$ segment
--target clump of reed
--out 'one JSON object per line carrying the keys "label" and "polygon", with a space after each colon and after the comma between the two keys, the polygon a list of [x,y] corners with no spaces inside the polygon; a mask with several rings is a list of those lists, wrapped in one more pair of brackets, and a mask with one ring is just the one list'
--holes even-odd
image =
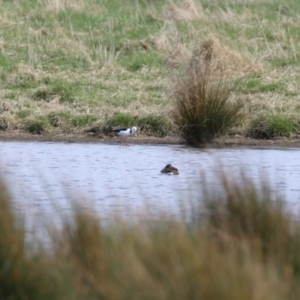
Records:
{"label": "clump of reed", "polygon": [[197,207],[191,207],[191,218],[187,221],[164,216],[153,216],[148,220],[138,220],[131,222],[112,220],[104,225],[92,210],[74,209],[71,220],[63,220],[63,228],[54,235],[52,251],[45,251],[42,247],[32,252],[31,245],[25,242],[25,231],[21,224],[18,228],[16,223],[17,217],[12,213],[11,199],[4,186],[1,186],[0,200],[1,204],[0,219],[0,280],[1,284],[0,295],[3,299],[165,299],[291,299],[299,299],[300,293],[299,282],[300,266],[300,226],[287,212],[283,201],[274,198],[266,186],[258,190],[246,178],[238,185],[221,177],[221,194],[208,189],[200,198],[200,190],[205,190],[204,186],[199,186],[199,194],[193,200]]}
{"label": "clump of reed", "polygon": [[[286,204],[281,198],[274,196],[265,183],[260,186],[255,188],[254,184],[242,174],[237,175],[242,179],[242,185],[235,183],[223,176],[222,179],[222,195],[218,194],[211,190],[205,190],[206,197],[204,197],[206,217],[211,231],[214,235],[218,236],[218,240],[222,242],[222,248],[230,240],[242,247],[246,247],[258,261],[264,264],[270,264],[274,266],[277,273],[280,277],[289,276],[291,275],[298,280],[300,279],[300,256],[298,255],[300,248],[300,223],[297,215],[292,216],[292,212],[287,209]],[[199,217],[192,218],[199,221]]]}
{"label": "clump of reed", "polygon": [[237,243],[238,256],[243,262],[245,253],[251,253],[252,259],[259,262],[259,264],[265,268],[271,268],[273,275],[277,277],[281,283],[281,295],[274,296],[274,299],[297,299],[300,295],[300,291],[298,283],[300,278],[300,258],[299,254],[300,246],[300,230],[299,215],[294,209],[293,213],[291,207],[287,208],[286,203],[283,199],[274,196],[266,184],[262,184],[259,188],[255,188],[253,183],[246,178],[243,174],[239,174],[242,179],[243,185],[234,184],[223,176],[222,185],[224,192],[223,197],[212,197],[212,193],[206,202],[207,214],[209,218],[208,222],[213,234],[218,236],[217,241],[221,248],[227,247],[231,247],[230,243]]}
{"label": "clump of reed", "polygon": [[1,208],[0,213],[0,299],[74,299],[76,288],[76,275],[71,273],[68,265],[60,259],[47,254],[42,248],[35,249],[27,244],[25,240],[26,233],[24,222],[13,213],[12,200],[4,184],[0,180],[0,204]]}
{"label": "clump of reed", "polygon": [[184,74],[181,74],[175,84],[173,94],[175,98],[175,106],[173,116],[174,123],[178,126],[180,133],[187,143],[196,146],[206,143],[223,134],[240,121],[243,104],[241,101],[232,102],[230,98],[231,92],[231,88],[220,70],[217,70],[216,65],[218,62],[214,57],[213,49],[209,42],[203,42],[194,54],[187,68],[184,69]]}

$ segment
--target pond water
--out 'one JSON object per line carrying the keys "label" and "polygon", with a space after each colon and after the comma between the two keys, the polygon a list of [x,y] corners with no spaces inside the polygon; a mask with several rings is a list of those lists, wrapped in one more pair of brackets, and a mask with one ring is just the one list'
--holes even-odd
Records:
{"label": "pond water", "polygon": [[[48,143],[34,142],[0,142],[0,173],[5,181],[14,199],[14,207],[28,217],[47,214],[47,218],[52,219],[63,212],[71,210],[72,201],[76,201],[84,207],[91,207],[105,219],[115,212],[131,216],[134,213],[153,213],[162,212],[176,216],[192,196],[199,195],[199,189],[204,183],[206,187],[216,190],[219,185],[218,175],[224,172],[228,178],[241,179],[240,172],[241,168],[258,186],[262,179],[267,181],[274,194],[284,197],[294,211],[298,210],[300,201],[300,149],[215,149],[205,150],[189,148],[184,146],[165,145],[161,146],[137,145],[124,146],[105,144]],[[160,170],[169,162],[180,170],[179,176],[172,176],[161,174]]]}

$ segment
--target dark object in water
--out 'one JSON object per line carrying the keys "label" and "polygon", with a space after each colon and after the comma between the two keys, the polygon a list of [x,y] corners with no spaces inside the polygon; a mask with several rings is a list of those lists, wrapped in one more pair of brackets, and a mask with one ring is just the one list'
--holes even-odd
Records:
{"label": "dark object in water", "polygon": [[179,175],[179,173],[178,169],[174,167],[170,164],[167,164],[161,171],[161,173],[172,175]]}

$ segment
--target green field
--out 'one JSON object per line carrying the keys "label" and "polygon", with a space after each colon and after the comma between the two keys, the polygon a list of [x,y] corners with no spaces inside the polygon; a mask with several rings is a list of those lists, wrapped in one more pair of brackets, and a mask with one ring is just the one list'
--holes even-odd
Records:
{"label": "green field", "polygon": [[[103,129],[107,124],[118,125],[136,125],[151,134],[161,136],[176,132],[176,128],[171,117],[174,104],[172,95],[175,79],[182,76],[183,68],[195,55],[200,44],[206,41],[212,46],[214,58],[233,88],[232,100],[242,100],[244,116],[233,129],[247,133],[262,118],[281,117],[293,124],[287,133],[298,132],[299,125],[300,35],[299,14],[300,4],[298,0],[281,1],[277,0],[228,0],[177,1],[147,0],[1,0],[0,5],[0,130],[6,131],[18,129],[33,133],[73,133],[93,127]],[[125,115],[128,119],[128,124],[122,124]]]}

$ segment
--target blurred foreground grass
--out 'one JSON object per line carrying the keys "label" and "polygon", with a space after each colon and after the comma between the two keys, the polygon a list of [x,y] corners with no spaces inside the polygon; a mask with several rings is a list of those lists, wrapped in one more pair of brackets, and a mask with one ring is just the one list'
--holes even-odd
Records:
{"label": "blurred foreground grass", "polygon": [[63,228],[52,235],[52,250],[34,246],[36,242],[25,242],[24,224],[12,210],[12,201],[3,183],[0,188],[0,299],[173,299],[228,299],[232,300],[249,299],[300,299],[300,224],[289,215],[284,204],[280,199],[274,200],[267,187],[262,187],[259,193],[245,177],[243,184],[238,186],[222,177],[222,195],[213,193],[212,189],[199,186],[199,195],[192,199],[193,207],[189,213],[191,217],[188,221],[161,216],[157,216],[151,220],[140,219],[137,223],[127,223],[115,219],[104,226],[95,214],[79,208],[75,209],[71,220],[63,220]]}
{"label": "blurred foreground grass", "polygon": [[[296,0],[245,1],[235,0],[224,1],[162,0],[72,0],[2,0],[0,4],[0,130],[12,130],[19,129],[34,133],[47,132],[53,134],[64,132],[77,132],[88,127],[98,126],[109,122],[115,113],[122,113],[138,119],[149,120],[149,115],[164,119],[155,132],[170,134],[176,127],[170,128],[170,115],[175,104],[170,94],[174,77],[181,76],[181,67],[191,59],[202,42],[210,40],[213,55],[234,88],[231,100],[242,100],[245,116],[236,126],[240,130],[247,129],[252,119],[259,113],[263,115],[283,114],[297,125],[299,124],[299,61],[300,36],[299,31],[299,18],[300,2]],[[142,120],[140,126],[145,129],[145,134],[149,134],[149,122],[143,127]],[[285,135],[293,133],[288,131]]]}

